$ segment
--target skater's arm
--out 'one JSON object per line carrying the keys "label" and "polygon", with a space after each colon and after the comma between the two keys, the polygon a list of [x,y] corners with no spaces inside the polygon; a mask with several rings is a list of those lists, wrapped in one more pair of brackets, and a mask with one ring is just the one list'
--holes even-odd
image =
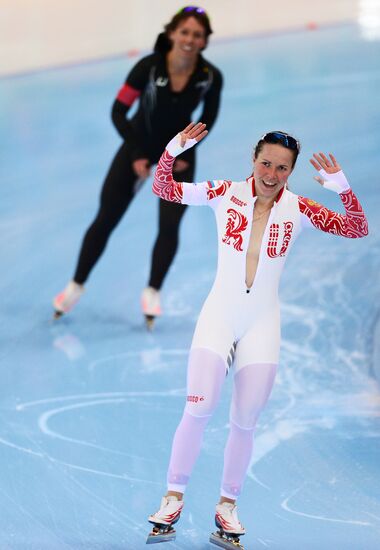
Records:
{"label": "skater's arm", "polygon": [[186,204],[207,204],[207,198],[208,182],[204,182],[200,184],[177,182],[173,177],[172,170],[176,156],[193,146],[200,141],[208,134],[204,123],[191,123],[186,129],[170,141],[165,150],[158,163],[153,183],[153,192],[161,198],[172,202],[176,202]]}
{"label": "skater's arm", "polygon": [[[127,114],[135,99],[139,97],[140,93],[132,88],[128,88],[125,84],[120,90],[112,106],[111,115],[112,121],[121,138],[129,144],[133,144],[135,141],[135,137],[132,128],[128,119]],[[127,97],[129,102],[127,104]]]}
{"label": "skater's arm", "polygon": [[325,188],[338,193],[345,209],[345,215],[332,211],[320,204],[314,201],[303,197],[299,197],[299,208],[302,215],[302,223],[304,227],[313,226],[325,232],[338,235],[349,238],[359,238],[368,235],[368,223],[362,207],[358,199],[351,189],[349,184],[344,174],[334,156],[330,154],[328,159],[322,152],[318,154],[313,154],[314,158],[309,161],[318,171],[320,175],[315,177],[316,181]]}
{"label": "skater's arm", "polygon": [[158,162],[154,177],[152,188],[153,192],[162,199],[172,202],[183,203],[183,183],[175,181],[172,175],[173,165],[176,158],[165,149]]}
{"label": "skater's arm", "polygon": [[128,145],[131,153],[131,159],[134,161],[140,159],[147,159],[148,155],[144,151],[133,129],[127,116],[130,106],[122,102],[117,97],[113,104],[111,114],[112,121],[119,134]]}
{"label": "skater's arm", "polygon": [[211,84],[205,94],[204,98],[203,109],[199,120],[206,124],[209,132],[210,132],[215,123],[218,115],[220,104],[221,93],[223,82],[223,78],[221,73],[216,67],[212,67],[209,72],[210,74]]}
{"label": "skater's arm", "polygon": [[152,61],[150,55],[139,61],[132,69],[128,75],[123,86],[119,90],[112,107],[111,116],[114,125],[119,134],[125,142],[129,145],[131,153],[132,160],[142,159],[146,159],[148,156],[144,150],[143,144],[139,142],[139,140],[127,116],[128,112],[137,99],[139,99],[148,81]]}

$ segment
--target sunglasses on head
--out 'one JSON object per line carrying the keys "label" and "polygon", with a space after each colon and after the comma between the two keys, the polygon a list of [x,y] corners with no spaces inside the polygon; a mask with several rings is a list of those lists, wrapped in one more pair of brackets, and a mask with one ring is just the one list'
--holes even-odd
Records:
{"label": "sunglasses on head", "polygon": [[295,150],[299,152],[300,148],[299,143],[295,138],[283,132],[276,131],[274,132],[269,132],[263,135],[261,138],[264,142],[274,144],[279,143],[288,149]]}
{"label": "sunglasses on head", "polygon": [[196,6],[186,6],[177,12],[178,14],[183,13],[197,13],[201,15],[204,15],[208,20],[209,18],[206,12],[203,8]]}

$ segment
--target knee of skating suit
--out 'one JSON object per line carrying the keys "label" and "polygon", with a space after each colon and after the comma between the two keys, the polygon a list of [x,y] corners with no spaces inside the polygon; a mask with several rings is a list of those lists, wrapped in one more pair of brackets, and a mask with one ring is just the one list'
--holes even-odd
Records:
{"label": "knee of skating suit", "polygon": [[185,411],[195,417],[211,417],[219,401],[222,387],[225,378],[226,368],[224,359],[212,350],[204,348],[192,348],[190,352],[187,373],[187,394]]}
{"label": "knee of skating suit", "polygon": [[259,363],[247,365],[238,370],[235,374],[233,392],[230,409],[230,421],[242,429],[249,430],[254,429],[261,412],[264,408],[268,400],[272,390],[277,370],[277,364],[271,363]]}

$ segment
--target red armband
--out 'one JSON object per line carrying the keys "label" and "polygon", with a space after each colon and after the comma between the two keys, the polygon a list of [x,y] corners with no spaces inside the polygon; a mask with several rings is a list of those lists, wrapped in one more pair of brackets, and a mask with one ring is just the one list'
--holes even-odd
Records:
{"label": "red armband", "polygon": [[135,100],[141,95],[141,91],[135,89],[128,84],[124,84],[120,89],[117,96],[117,100],[126,105],[129,107],[131,107]]}

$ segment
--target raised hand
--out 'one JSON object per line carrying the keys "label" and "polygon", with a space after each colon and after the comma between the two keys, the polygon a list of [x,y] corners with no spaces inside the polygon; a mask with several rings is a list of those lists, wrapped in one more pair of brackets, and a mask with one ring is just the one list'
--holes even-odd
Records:
{"label": "raised hand", "polygon": [[200,122],[196,123],[192,122],[180,133],[180,143],[181,147],[185,146],[187,140],[191,139],[195,139],[197,143],[203,139],[207,135],[208,131],[206,129],[206,124]]}
{"label": "raised hand", "polygon": [[321,153],[314,153],[310,162],[319,173],[319,175],[314,177],[317,182],[324,187],[335,192],[340,193],[344,192],[350,189],[350,186],[340,166],[333,155],[329,152],[329,159],[324,153],[320,152]]}
{"label": "raised hand", "polygon": [[205,128],[206,128],[206,124],[200,122],[196,123],[192,122],[181,132],[176,135],[168,144],[166,148],[170,155],[175,157],[179,155],[188,149],[194,146],[206,136],[208,132]]}
{"label": "raised hand", "polygon": [[[342,170],[340,166],[333,155],[329,153],[329,159],[325,154],[321,152],[319,154],[315,153],[313,154],[313,158],[309,161],[318,172],[325,171],[320,175],[325,176],[325,174],[333,174]],[[319,176],[315,176],[314,179],[323,185],[326,178]]]}

